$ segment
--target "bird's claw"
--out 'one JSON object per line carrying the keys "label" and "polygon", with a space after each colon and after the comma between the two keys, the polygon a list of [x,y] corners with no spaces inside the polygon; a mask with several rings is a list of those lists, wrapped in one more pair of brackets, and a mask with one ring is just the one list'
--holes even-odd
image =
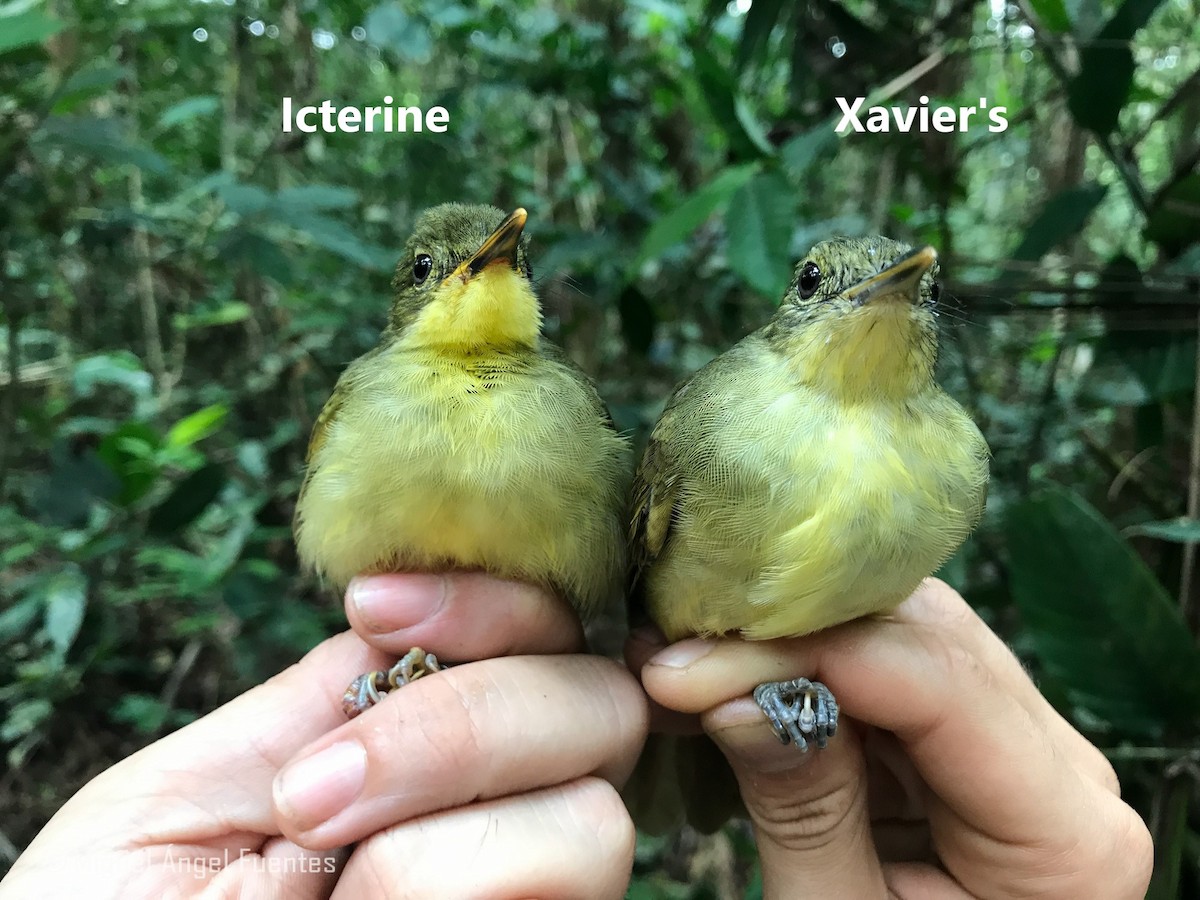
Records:
{"label": "bird's claw", "polygon": [[784,744],[793,743],[802,751],[807,751],[809,739],[815,741],[818,748],[825,748],[829,739],[836,732],[839,712],[837,701],[825,685],[801,677],[790,681],[765,683],[758,686],[752,695],[766,716],[776,734]]}
{"label": "bird's claw", "polygon": [[444,667],[433,653],[427,653],[417,646],[407,652],[397,663],[387,670],[376,670],[359,675],[347,688],[343,696],[343,710],[348,718],[353,718],[379,702],[389,692],[428,674],[441,671]]}

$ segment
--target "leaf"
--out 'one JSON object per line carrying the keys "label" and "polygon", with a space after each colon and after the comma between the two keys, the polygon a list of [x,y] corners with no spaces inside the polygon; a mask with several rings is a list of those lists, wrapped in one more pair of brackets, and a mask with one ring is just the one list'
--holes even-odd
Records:
{"label": "leaf", "polygon": [[1200,542],[1200,519],[1193,519],[1185,517],[1178,517],[1173,519],[1149,522],[1125,528],[1123,533],[1128,536],[1141,536],[1154,538],[1167,541],[1183,543]]}
{"label": "leaf", "polygon": [[402,59],[417,63],[424,63],[430,59],[433,45],[426,22],[408,14],[399,2],[387,2],[376,7],[367,14],[364,24],[367,40],[378,47],[389,49]]}
{"label": "leaf", "polygon": [[707,184],[699,188],[670,212],[659,218],[647,233],[631,268],[635,272],[648,261],[655,258],[690,235],[732,197],[734,193],[759,170],[758,164],[751,163],[728,168]]}
{"label": "leaf", "polygon": [[118,122],[112,119],[86,116],[52,116],[44,122],[37,134],[38,140],[111,164],[122,165],[131,165],[156,174],[170,173],[170,165],[161,155],[125,135]]}
{"label": "leaf", "polygon": [[762,172],[740,187],[731,199],[725,218],[729,266],[757,291],[776,298],[782,296],[790,280],[792,270],[791,245],[797,211],[796,193],[778,172]]}
{"label": "leaf", "polygon": [[1020,244],[1012,256],[1013,260],[1037,261],[1046,253],[1068,239],[1077,236],[1091,214],[1104,198],[1108,187],[1092,183],[1066,189],[1055,195],[1046,202],[1038,215],[1027,228]]}
{"label": "leaf", "polygon": [[156,130],[166,130],[182,123],[201,116],[209,115],[219,109],[219,98],[214,95],[199,95],[184,99],[168,107],[160,116],[156,124]]}
{"label": "leaf", "polygon": [[40,11],[30,10],[16,14],[0,17],[0,54],[16,49],[34,44],[39,44],[65,27],[66,23],[47,16]]}
{"label": "leaf", "polygon": [[1077,123],[1101,136],[1108,134],[1116,127],[1120,112],[1126,101],[1132,84],[1135,67],[1132,51],[1128,45],[1116,46],[1089,43],[1080,50],[1080,70],[1067,84],[1068,106]]}
{"label": "leaf", "polygon": [[216,194],[232,212],[244,217],[256,215],[270,209],[273,205],[273,198],[271,194],[259,187],[251,184],[236,183],[217,185]]}
{"label": "leaf", "polygon": [[173,319],[173,324],[178,328],[184,330],[233,324],[243,321],[250,317],[251,309],[249,305],[242,301],[228,301],[210,309],[202,309],[194,312],[183,314],[177,314]]}
{"label": "leaf", "polygon": [[66,112],[78,105],[83,100],[110,89],[128,76],[129,71],[126,67],[107,64],[104,64],[75,72],[57,92],[52,112],[59,114]]}
{"label": "leaf", "polygon": [[43,629],[59,657],[65,656],[76,638],[82,623],[86,606],[86,578],[77,567],[72,566],[53,576],[50,580],[44,596],[45,610]]}
{"label": "leaf", "polygon": [[121,488],[114,500],[120,505],[128,506],[145,496],[160,476],[159,468],[153,459],[155,452],[161,445],[161,440],[157,432],[145,422],[131,421],[123,424],[115,431],[104,438],[97,449],[97,455],[120,480]]}
{"label": "leaf", "polygon": [[1132,84],[1135,65],[1129,41],[1147,22],[1164,0],[1126,0],[1101,30],[1080,50],[1080,70],[1068,85],[1068,105],[1077,122],[1100,135],[1106,135],[1116,127],[1121,109],[1127,101]]}
{"label": "leaf", "polygon": [[784,12],[790,4],[786,5],[780,0],[756,0],[744,16],[741,37],[738,44],[735,63],[739,71],[743,69],[766,49],[771,33],[784,17]]}
{"label": "leaf", "polygon": [[177,421],[169,430],[166,437],[166,445],[173,447],[184,447],[189,446],[214,433],[229,413],[227,407],[221,404],[214,404],[199,410]]}
{"label": "leaf", "polygon": [[314,214],[290,219],[289,224],[308,235],[319,246],[365,268],[381,271],[390,271],[395,263],[396,255],[394,251],[371,244],[361,238],[342,222],[325,216]]}
{"label": "leaf", "polygon": [[1124,732],[1155,733],[1165,724],[1191,729],[1200,721],[1200,652],[1184,622],[1178,606],[1134,551],[1102,516],[1074,492],[1058,486],[1042,491],[1011,509],[1004,524],[1010,553],[1012,593],[1046,673],[1066,687],[1072,702]]}
{"label": "leaf", "polygon": [[153,384],[150,374],[143,370],[140,360],[133,354],[127,351],[98,354],[83,359],[76,363],[73,372],[73,385],[76,396],[91,397],[97,385],[112,384],[122,387],[138,398],[149,397]]}
{"label": "leaf", "polygon": [[825,150],[833,146],[836,142],[835,122],[831,119],[790,139],[780,150],[780,158],[790,177],[797,181],[803,180],[811,167]]}
{"label": "leaf", "polygon": [[354,189],[344,186],[320,184],[311,184],[281,189],[277,195],[277,202],[282,206],[287,206],[305,210],[322,210],[346,208],[356,205],[359,199],[358,194]]}
{"label": "leaf", "polygon": [[165,726],[171,710],[155,696],[142,693],[128,693],[123,695],[110,712],[111,718],[117,722],[130,725],[140,734],[149,735],[156,733]]}
{"label": "leaf", "polygon": [[217,497],[228,481],[223,465],[209,464],[194,472],[181,481],[150,515],[147,525],[148,531],[161,535],[168,535],[178,532],[196,520]]}
{"label": "leaf", "polygon": [[1064,4],[1062,0],[1031,0],[1031,5],[1042,23],[1052,32],[1061,34],[1070,30],[1071,22]]}
{"label": "leaf", "polygon": [[21,701],[13,705],[0,729],[0,741],[12,743],[31,733],[53,713],[53,706],[48,700],[41,698]]}
{"label": "leaf", "polygon": [[1200,173],[1193,172],[1172,185],[1155,198],[1145,229],[1145,236],[1161,246],[1171,255],[1176,255],[1200,238]]}

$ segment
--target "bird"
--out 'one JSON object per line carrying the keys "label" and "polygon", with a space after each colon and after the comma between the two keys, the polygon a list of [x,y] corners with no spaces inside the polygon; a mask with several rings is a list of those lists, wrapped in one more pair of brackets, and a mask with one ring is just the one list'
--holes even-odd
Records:
{"label": "bird", "polygon": [[[401,571],[477,570],[542,586],[567,600],[584,620],[622,597],[627,570],[626,507],[633,460],[628,438],[617,431],[591,379],[541,333],[542,314],[532,278],[524,208],[508,214],[493,206],[450,203],[432,207],[417,217],[394,274],[391,310],[377,346],[348,365],[314,423],[293,524],[297,553],[303,566],[340,591],[357,575]],[[364,673],[347,691],[345,710],[351,716],[377,701],[384,692],[441,666],[434,655],[415,647],[387,672]]]}
{"label": "bird", "polygon": [[[874,236],[838,237],[818,243],[801,259],[772,319],[678,385],[652,430],[632,486],[630,541],[634,600],[671,642],[690,636],[736,635],[748,640],[798,637],[864,616],[890,612],[961,545],[981,518],[987,496],[989,449],[973,419],[936,383],[938,270],[936,250]],[[760,685],[753,695],[779,739],[806,751],[810,741],[823,748],[836,730],[839,712],[835,697],[825,685],[804,678]]]}

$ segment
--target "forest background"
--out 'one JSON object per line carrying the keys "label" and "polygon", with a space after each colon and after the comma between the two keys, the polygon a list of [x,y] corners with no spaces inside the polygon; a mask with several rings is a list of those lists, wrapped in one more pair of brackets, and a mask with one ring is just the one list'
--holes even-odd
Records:
{"label": "forest background", "polygon": [[[1156,838],[1155,900],[1200,895],[1200,579],[1200,407],[1196,391],[1200,288],[1200,11],[1195,0],[1036,0],[972,2],[568,0],[317,2],[310,0],[9,0],[0,4],[0,696],[0,872],[71,793],[98,771],[282,668],[343,624],[340,604],[298,572],[289,529],[308,429],[343,365],[373,345],[386,313],[390,272],[416,211],[448,199],[527,207],[548,331],[596,378],[619,426],[643,440],[672,385],[770,316],[795,261],[818,238],[870,232],[936,245],[944,261],[942,382],[974,413],[994,452],[992,491],[982,528],[942,572],[1017,651],[1054,704],[1107,753]],[[633,898],[758,897],[753,847],[743,826],[706,839],[689,832],[639,842]],[[885,105],[1005,106],[1006,131],[835,135],[838,96]],[[445,134],[282,134],[281,103],[371,106],[392,94],[397,105],[450,110]]]}

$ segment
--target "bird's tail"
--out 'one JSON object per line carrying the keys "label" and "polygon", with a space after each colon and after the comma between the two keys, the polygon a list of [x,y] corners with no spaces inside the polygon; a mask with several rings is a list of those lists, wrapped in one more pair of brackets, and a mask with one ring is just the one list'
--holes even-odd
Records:
{"label": "bird's tail", "polygon": [[687,824],[705,834],[713,833],[731,818],[745,814],[736,779],[728,762],[714,742],[705,735],[651,734],[632,775],[622,794],[635,825],[644,832],[661,834]]}

